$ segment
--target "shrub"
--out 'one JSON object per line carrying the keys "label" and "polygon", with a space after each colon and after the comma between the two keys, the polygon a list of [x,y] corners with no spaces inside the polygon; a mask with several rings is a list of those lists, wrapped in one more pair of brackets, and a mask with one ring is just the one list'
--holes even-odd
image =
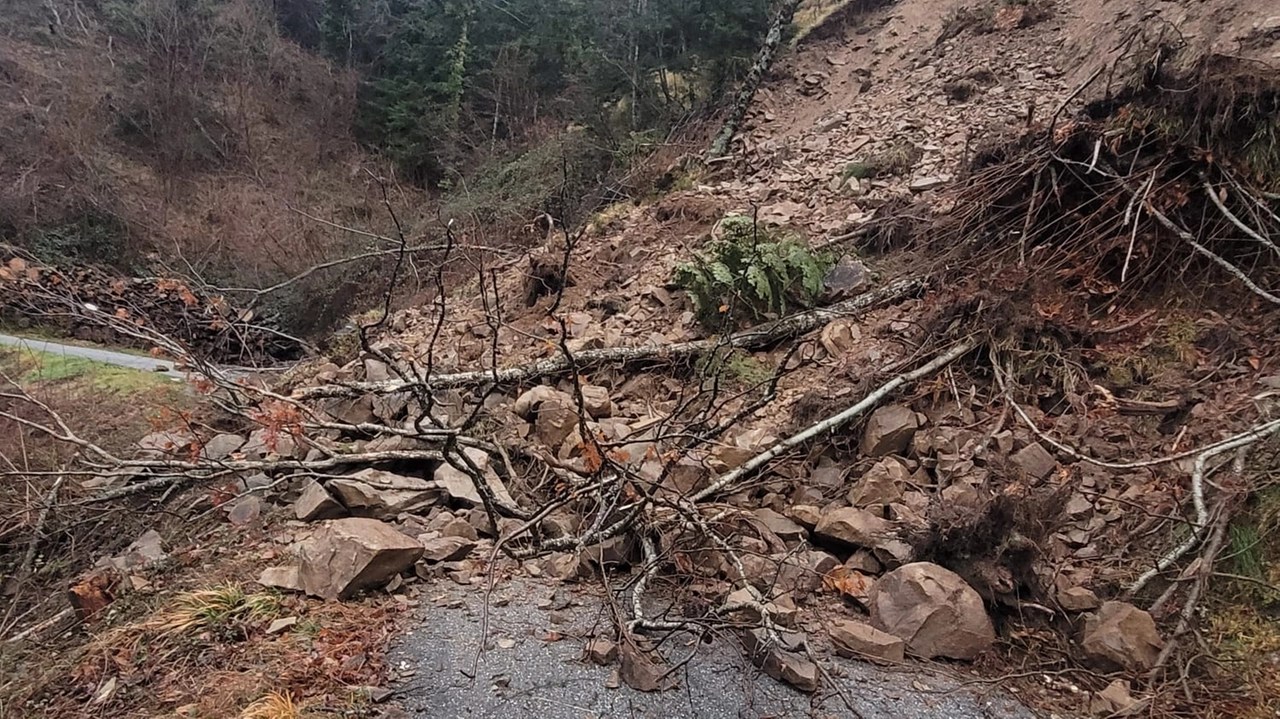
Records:
{"label": "shrub", "polygon": [[815,253],[791,237],[765,230],[746,217],[729,217],[722,220],[722,236],[712,240],[688,262],[676,267],[674,281],[690,295],[701,323],[709,330],[716,331],[739,324],[745,320],[756,321],[782,315],[792,308],[810,306],[821,291],[823,276],[832,263],[831,256]]}

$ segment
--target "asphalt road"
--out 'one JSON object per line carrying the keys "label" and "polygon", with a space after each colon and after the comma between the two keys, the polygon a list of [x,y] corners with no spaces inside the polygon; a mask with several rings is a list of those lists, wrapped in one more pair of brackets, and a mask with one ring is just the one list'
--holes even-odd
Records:
{"label": "asphalt road", "polygon": [[183,380],[183,374],[175,370],[172,362],[148,357],[92,347],[68,345],[55,342],[0,334],[0,345],[25,348],[42,353],[80,358],[97,362],[149,372],[154,372],[166,375],[176,380]]}
{"label": "asphalt road", "polygon": [[[417,627],[396,641],[388,658],[389,666],[399,677],[393,701],[413,719],[510,719],[514,718],[569,719],[640,717],[659,719],[726,719],[859,717],[865,719],[1032,719],[1035,715],[1007,695],[996,692],[983,695],[958,680],[919,668],[880,668],[867,663],[833,657],[823,660],[842,690],[808,695],[763,675],[744,660],[734,643],[718,640],[706,645],[679,636],[664,642],[675,663],[692,652],[696,655],[676,673],[680,687],[664,693],[642,693],[610,680],[615,668],[598,666],[581,660],[585,641],[609,626],[598,599],[531,581],[517,581],[498,588],[494,596],[499,605],[490,608],[489,648],[481,655],[474,682],[462,673],[471,667],[480,633],[483,593],[479,588],[435,585],[426,589]],[[564,638],[546,642],[550,630]]]}

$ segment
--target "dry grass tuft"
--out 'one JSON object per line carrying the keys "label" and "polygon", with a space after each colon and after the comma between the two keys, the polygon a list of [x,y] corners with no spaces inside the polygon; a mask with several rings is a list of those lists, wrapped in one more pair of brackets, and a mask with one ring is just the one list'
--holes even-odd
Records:
{"label": "dry grass tuft", "polygon": [[295,704],[292,694],[286,691],[282,693],[274,691],[255,701],[243,710],[240,715],[240,719],[298,719],[302,716],[299,706]]}
{"label": "dry grass tuft", "polygon": [[140,625],[140,629],[158,632],[162,634],[174,634],[196,630],[215,630],[228,628],[236,624],[258,622],[274,618],[281,613],[282,607],[278,597],[264,593],[246,594],[242,588],[232,584],[226,584],[215,588],[192,591],[178,596],[174,601],[175,609],[162,613]]}

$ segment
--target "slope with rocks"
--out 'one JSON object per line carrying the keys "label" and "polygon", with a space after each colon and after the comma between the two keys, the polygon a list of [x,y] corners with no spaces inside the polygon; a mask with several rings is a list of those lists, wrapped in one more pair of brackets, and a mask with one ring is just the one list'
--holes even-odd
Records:
{"label": "slope with rocks", "polygon": [[[603,685],[647,692],[676,688],[702,637],[729,636],[759,671],[820,699],[837,716],[884,711],[840,679],[845,656],[895,664],[905,657],[971,662],[987,683],[1006,682],[1026,701],[1077,713],[1241,716],[1275,707],[1275,671],[1260,654],[1230,653],[1252,627],[1225,626],[1209,587],[1231,528],[1265,492],[1276,449],[1275,262],[1267,257],[1275,209],[1265,153],[1205,156],[1195,121],[1168,131],[1181,66],[1123,70],[1133,48],[1106,57],[1106,33],[1143,42],[1172,19],[1132,12],[1116,23],[1093,1],[966,8],[913,1],[836,14],[770,74],[732,160],[711,165],[690,190],[600,213],[582,233],[553,228],[545,245],[513,265],[475,256],[475,279],[423,307],[406,309],[367,329],[356,360],[307,366],[269,389],[224,382],[215,394],[230,408],[241,394],[255,398],[237,426],[205,424],[147,438],[141,459],[124,459],[107,492],[171,486],[173,477],[241,479],[216,498],[232,525],[262,531],[274,545],[243,570],[265,585],[330,599],[384,589],[402,609],[422,603],[475,611],[475,635],[415,666],[412,639],[394,672],[410,711],[463,694],[439,688],[484,666],[496,694],[540,692],[539,678],[507,669],[500,654],[530,640],[497,609],[535,595],[546,619],[515,613],[539,642],[582,641],[585,660],[617,668]],[[753,241],[782,230],[842,256],[813,308],[714,331],[672,275],[710,237],[733,239],[733,212],[749,218]],[[1216,17],[1216,38],[1244,37],[1261,63],[1275,40],[1260,7],[1223,14],[1164,3],[1190,29]],[[1262,69],[1242,97],[1247,109],[1275,102],[1275,68]],[[1229,149],[1256,146],[1219,127],[1203,136]],[[1227,106],[1226,124],[1264,131],[1267,124]],[[599,600],[601,622],[585,627],[572,606]],[[1215,658],[1240,668],[1223,674],[1193,645],[1196,630]],[[512,577],[541,589],[505,591]],[[52,683],[44,696],[79,691]]]}

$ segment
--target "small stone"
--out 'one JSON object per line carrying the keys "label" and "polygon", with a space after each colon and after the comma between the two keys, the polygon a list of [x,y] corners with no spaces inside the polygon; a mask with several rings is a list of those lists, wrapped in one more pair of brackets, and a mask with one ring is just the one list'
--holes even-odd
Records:
{"label": "small stone", "polygon": [[1131,716],[1135,714],[1146,705],[1147,701],[1138,701],[1132,696],[1130,683],[1126,680],[1118,679],[1112,682],[1105,688],[1092,696],[1089,705],[1090,712],[1096,716],[1109,717],[1118,717]]}
{"label": "small stone", "polygon": [[239,498],[227,506],[228,521],[234,526],[245,526],[257,520],[261,513],[261,499],[256,495],[248,495]]}
{"label": "small stone", "polygon": [[753,514],[760,523],[789,546],[804,540],[807,536],[807,532],[804,528],[794,521],[771,509],[763,508],[754,510]]}
{"label": "small stone", "polygon": [[1082,612],[1097,609],[1100,605],[1100,600],[1094,592],[1084,587],[1077,586],[1058,592],[1058,602],[1063,609],[1070,612]]}
{"label": "small stone", "polygon": [[831,636],[836,646],[836,650],[839,655],[848,658],[857,658],[886,663],[900,663],[904,662],[905,642],[901,639],[861,622],[841,620],[835,622],[830,631]]}
{"label": "small stone", "polygon": [[1056,459],[1037,442],[1033,442],[1011,456],[1011,461],[1031,477],[1037,480],[1043,480],[1049,476],[1056,467]]}
{"label": "small stone", "polygon": [[201,454],[204,459],[215,461],[225,460],[242,447],[246,439],[234,434],[218,434],[205,443],[201,450]]}
{"label": "small stone", "polygon": [[295,516],[300,520],[307,522],[340,517],[346,514],[346,508],[336,501],[321,484],[313,479],[307,479],[300,495],[294,505]]}
{"label": "small stone", "polygon": [[847,498],[853,507],[865,507],[890,504],[901,500],[905,487],[911,482],[911,473],[901,461],[894,457],[885,457],[874,465],[856,481],[855,485],[849,492]]}
{"label": "small stone", "polygon": [[456,536],[443,536],[425,540],[421,535],[418,539],[424,548],[422,558],[430,562],[436,563],[441,562],[459,561],[467,557],[476,545],[476,541]]}
{"label": "small stone", "polygon": [[1149,613],[1125,602],[1109,601],[1102,604],[1098,611],[1086,619],[1082,635],[1081,645],[1086,655],[1094,664],[1107,671],[1122,669],[1135,672],[1150,670],[1164,645],[1154,622]]}
{"label": "small stone", "polygon": [[285,567],[271,567],[263,570],[259,577],[257,582],[265,587],[283,589],[290,591],[303,591],[298,566],[287,566]]}
{"label": "small stone", "polygon": [[892,523],[868,511],[852,507],[841,507],[824,513],[815,527],[814,534],[822,539],[854,547],[874,548],[886,540],[894,537],[894,527]]}
{"label": "small stone", "polygon": [[617,659],[618,651],[616,643],[602,638],[596,638],[587,643],[585,653],[588,659],[595,663],[603,666],[612,664]]}
{"label": "small stone", "polygon": [[857,260],[849,257],[844,257],[827,271],[823,278],[823,288],[819,301],[823,304],[829,304],[850,298],[870,287],[871,283],[871,277],[870,273],[864,264]]}
{"label": "small stone", "polygon": [[280,618],[271,622],[266,631],[270,635],[278,634],[298,624],[298,617],[294,616]]}
{"label": "small stone", "polygon": [[919,426],[915,412],[903,405],[887,405],[876,410],[868,419],[861,448],[864,455],[878,457],[891,454],[901,454],[910,446],[912,438]]}
{"label": "small stone", "polygon": [[909,185],[910,191],[914,193],[921,193],[939,188],[948,181],[945,177],[939,176],[930,176],[913,179]]}
{"label": "small stone", "polygon": [[743,641],[751,661],[768,675],[778,680],[788,683],[805,692],[816,692],[820,686],[820,672],[817,666],[810,661],[776,646],[764,629],[758,628],[743,632]]}

